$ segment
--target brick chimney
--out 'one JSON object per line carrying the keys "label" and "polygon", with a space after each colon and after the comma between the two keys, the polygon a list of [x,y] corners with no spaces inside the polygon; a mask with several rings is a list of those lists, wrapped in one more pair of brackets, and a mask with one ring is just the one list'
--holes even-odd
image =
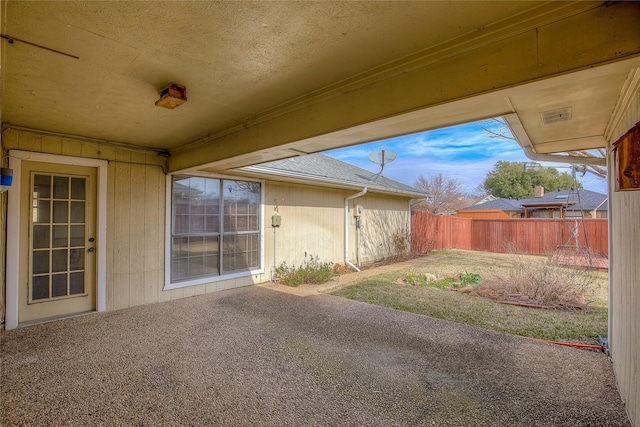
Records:
{"label": "brick chimney", "polygon": [[544,187],[542,186],[536,186],[534,189],[534,197],[538,198],[542,198],[544,195]]}

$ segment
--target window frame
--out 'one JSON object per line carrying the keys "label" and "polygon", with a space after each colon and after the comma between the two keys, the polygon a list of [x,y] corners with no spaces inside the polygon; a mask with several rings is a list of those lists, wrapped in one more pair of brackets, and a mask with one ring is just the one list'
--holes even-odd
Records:
{"label": "window frame", "polygon": [[[212,174],[175,173],[166,175],[165,227],[165,279],[164,290],[178,289],[193,286],[218,282],[256,275],[264,274],[264,214],[265,184],[264,180],[235,176]],[[258,210],[258,229],[257,233],[259,241],[258,246],[259,253],[258,268],[231,272],[227,273],[221,272],[218,274],[199,277],[172,282],[171,271],[173,227],[173,222],[174,216],[173,209],[173,179],[177,176],[182,176],[190,178],[202,178],[251,182],[260,183],[260,200]],[[221,243],[218,256],[223,257],[223,249]],[[224,234],[224,231],[222,228],[219,232],[220,237]],[[220,215],[224,213],[221,210]]]}

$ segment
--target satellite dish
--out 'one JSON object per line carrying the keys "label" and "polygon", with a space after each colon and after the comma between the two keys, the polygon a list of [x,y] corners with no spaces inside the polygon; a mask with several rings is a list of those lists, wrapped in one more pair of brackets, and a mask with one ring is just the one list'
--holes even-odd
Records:
{"label": "satellite dish", "polygon": [[386,164],[391,163],[391,162],[396,159],[397,155],[394,151],[387,150],[383,147],[381,150],[373,152],[369,154],[369,160],[373,162],[382,166],[383,169]]}
{"label": "satellite dish", "polygon": [[374,181],[381,175],[385,165],[392,162],[397,156],[395,152],[390,150],[387,150],[383,147],[381,150],[370,153],[368,157],[374,163],[381,165],[380,172],[375,176]]}

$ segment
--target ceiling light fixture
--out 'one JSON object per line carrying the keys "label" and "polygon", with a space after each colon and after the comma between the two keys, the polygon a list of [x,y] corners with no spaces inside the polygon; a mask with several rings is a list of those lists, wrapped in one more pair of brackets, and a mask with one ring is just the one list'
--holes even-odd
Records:
{"label": "ceiling light fixture", "polygon": [[169,83],[166,87],[159,91],[160,99],[155,102],[155,105],[161,107],[169,109],[174,109],[181,105],[187,101],[186,92],[186,87],[182,85],[175,83]]}

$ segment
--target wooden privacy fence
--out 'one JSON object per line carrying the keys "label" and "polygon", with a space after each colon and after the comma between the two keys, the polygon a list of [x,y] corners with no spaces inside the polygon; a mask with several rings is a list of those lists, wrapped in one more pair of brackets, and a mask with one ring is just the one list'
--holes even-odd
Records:
{"label": "wooden privacy fence", "polygon": [[[559,246],[586,246],[585,233],[581,220],[565,219],[482,219],[460,218],[447,215],[435,215],[425,211],[413,211],[412,215],[411,234],[413,251],[424,252],[429,250],[452,249],[475,250],[504,253],[513,252],[535,255],[548,255],[557,250]],[[608,225],[606,219],[584,219],[584,225],[590,251],[608,254]]]}

